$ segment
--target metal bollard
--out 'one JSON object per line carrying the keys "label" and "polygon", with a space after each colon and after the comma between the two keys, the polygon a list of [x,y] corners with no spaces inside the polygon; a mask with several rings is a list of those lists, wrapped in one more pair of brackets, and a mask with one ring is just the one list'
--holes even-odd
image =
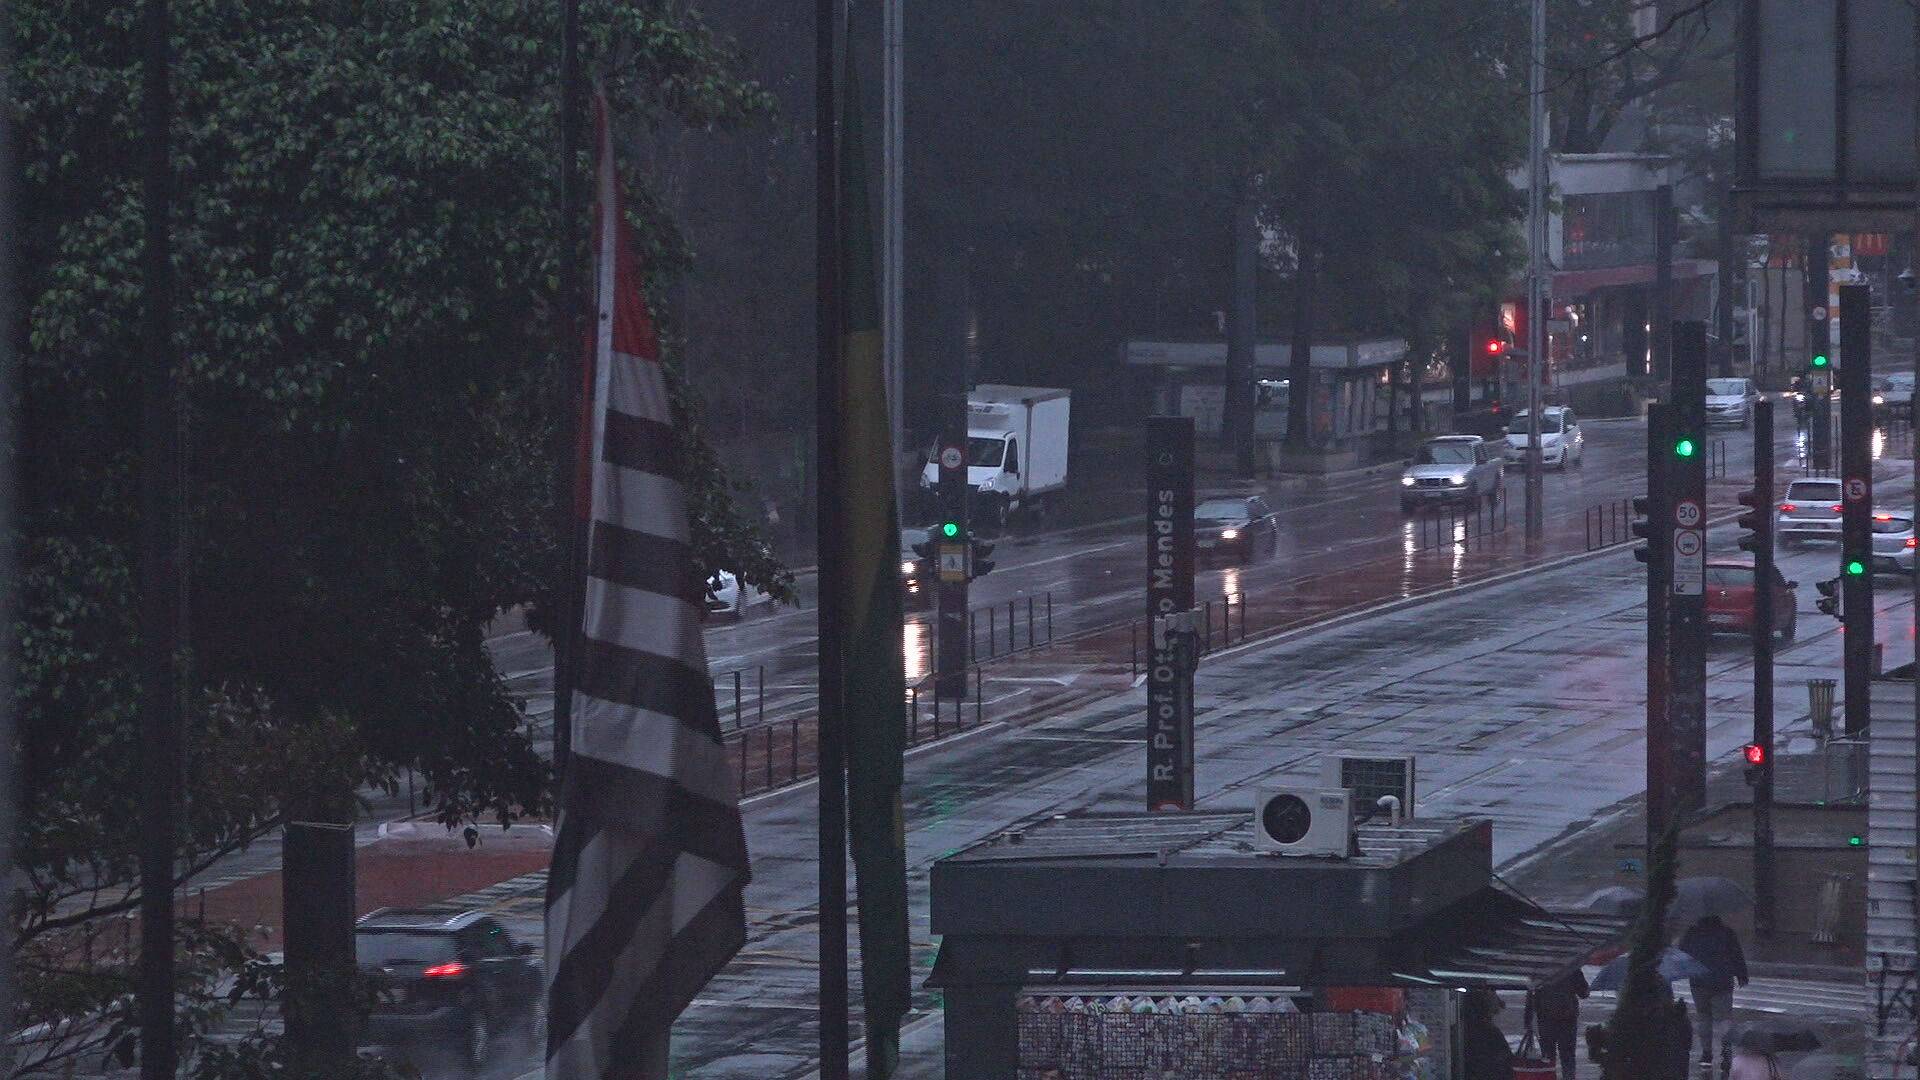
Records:
{"label": "metal bollard", "polygon": [[1814,678],[1807,681],[1810,721],[1816,737],[1822,739],[1830,738],[1832,734],[1834,699],[1836,680],[1829,678]]}

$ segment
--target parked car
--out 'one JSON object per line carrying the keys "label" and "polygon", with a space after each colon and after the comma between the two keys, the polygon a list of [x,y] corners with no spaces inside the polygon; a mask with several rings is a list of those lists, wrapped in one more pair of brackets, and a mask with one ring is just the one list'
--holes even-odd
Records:
{"label": "parked car", "polygon": [[379,991],[379,998],[360,1035],[360,1045],[384,1047],[406,1055],[452,1050],[469,1072],[478,1073],[490,1063],[500,1036],[517,1030],[531,1043],[539,1043],[544,980],[531,943],[516,940],[495,919],[481,911],[446,908],[379,909],[359,919],[355,929],[357,963]]}
{"label": "parked car", "polygon": [[1496,444],[1475,435],[1447,435],[1433,438],[1418,449],[1401,479],[1401,508],[1403,512],[1412,512],[1421,507],[1449,504],[1479,505],[1483,502],[1496,505],[1503,491],[1503,454]]}
{"label": "parked car", "polygon": [[1789,546],[1809,540],[1838,540],[1840,536],[1842,511],[1840,482],[1836,479],[1804,479],[1790,482],[1776,512],[1775,535],[1779,546]]}
{"label": "parked car", "polygon": [[[1581,462],[1584,452],[1584,438],[1577,417],[1569,407],[1549,406],[1541,409],[1540,432],[1541,455],[1543,467],[1562,469]],[[1504,439],[1504,455],[1506,464],[1523,468],[1526,459],[1530,413],[1523,411],[1513,417]]]}
{"label": "parked car", "polygon": [[1249,559],[1276,552],[1278,543],[1278,519],[1262,496],[1211,496],[1195,506],[1194,521],[1196,552],[1200,557],[1227,556]]}
{"label": "parked car", "polygon": [[[1752,563],[1729,560],[1711,560],[1706,563],[1704,584],[1708,628],[1710,632],[1752,632],[1755,618],[1755,572]],[[1792,641],[1797,629],[1797,582],[1786,580],[1776,567],[1773,572],[1773,618],[1776,637],[1782,641]]]}
{"label": "parked car", "polygon": [[1877,420],[1897,419],[1910,422],[1913,417],[1912,399],[1915,386],[1915,378],[1913,372],[1893,372],[1884,377],[1876,377],[1873,381],[1873,412]]}
{"label": "parked car", "polygon": [[1711,378],[1706,380],[1706,417],[1709,424],[1736,424],[1744,429],[1751,423],[1753,406],[1760,400],[1760,393],[1749,378]]}
{"label": "parked car", "polygon": [[751,608],[771,604],[772,596],[752,585],[743,585],[731,571],[719,570],[707,582],[706,608],[708,615],[722,614],[736,621],[743,620]]}
{"label": "parked car", "polygon": [[1895,512],[1876,509],[1871,519],[1873,571],[1877,573],[1913,574],[1915,567],[1916,543],[1913,514],[1909,512]]}

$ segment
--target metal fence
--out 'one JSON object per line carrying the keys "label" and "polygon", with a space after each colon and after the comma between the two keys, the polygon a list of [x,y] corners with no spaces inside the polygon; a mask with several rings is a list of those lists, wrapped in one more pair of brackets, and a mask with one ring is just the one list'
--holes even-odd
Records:
{"label": "metal fence", "polygon": [[1713,438],[1708,441],[1705,455],[1706,475],[1709,480],[1726,479],[1728,472],[1728,440],[1723,438]]}
{"label": "metal fence", "polygon": [[1508,524],[1508,499],[1503,498],[1492,507],[1478,501],[1470,507],[1442,507],[1420,513],[1408,521],[1413,529],[1413,551],[1418,552],[1478,543],[1487,537],[1504,531]]}
{"label": "metal fence", "polygon": [[1632,540],[1631,525],[1635,519],[1631,497],[1590,506],[1584,511],[1585,550],[1589,552]]}
{"label": "metal fence", "polygon": [[[1053,637],[1053,604],[1050,591],[1039,595],[1007,600],[1004,605],[992,605],[970,611],[968,619],[970,663],[977,663],[1051,644]],[[980,647],[983,630],[985,639],[985,651]]]}

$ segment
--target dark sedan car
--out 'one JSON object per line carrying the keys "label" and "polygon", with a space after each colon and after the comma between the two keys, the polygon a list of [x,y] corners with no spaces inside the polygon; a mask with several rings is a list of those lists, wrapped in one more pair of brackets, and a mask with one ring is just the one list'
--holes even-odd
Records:
{"label": "dark sedan car", "polygon": [[1251,559],[1263,554],[1271,554],[1277,549],[1278,531],[1277,517],[1261,496],[1224,496],[1205,499],[1195,507],[1194,520],[1197,555],[1202,558],[1222,556]]}
{"label": "dark sedan car", "polygon": [[470,1073],[482,1071],[493,1058],[498,1037],[516,1030],[530,1042],[537,1041],[543,993],[541,971],[530,943],[517,942],[497,921],[481,912],[455,909],[381,909],[361,918],[356,925],[356,961],[380,992],[360,1042],[385,1047],[402,1054],[451,1050]]}

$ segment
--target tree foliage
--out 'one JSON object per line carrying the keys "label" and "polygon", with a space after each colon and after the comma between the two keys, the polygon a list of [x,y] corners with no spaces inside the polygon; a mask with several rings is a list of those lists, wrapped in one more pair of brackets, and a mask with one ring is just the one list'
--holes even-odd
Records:
{"label": "tree foliage", "polygon": [[[1256,199],[1264,237],[1261,332],[1276,333],[1290,320],[1290,292],[1303,254],[1321,270],[1311,310],[1318,336],[1381,333],[1431,341],[1503,283],[1518,250],[1513,224],[1522,205],[1509,180],[1524,144],[1520,8],[1511,2],[1462,7],[1392,0],[1337,5],[1323,0],[1215,0],[1173,8],[1135,0],[1095,0],[1021,8],[958,0],[910,18],[909,154],[909,233],[920,268],[944,252],[970,251],[986,377],[1088,384],[1108,380],[1117,341],[1136,335],[1215,336],[1215,313],[1228,307],[1230,222],[1238,199]],[[938,301],[924,275],[909,296],[912,326],[930,326]]]}
{"label": "tree foliage", "polygon": [[[541,600],[553,576],[550,373],[557,365],[557,6],[520,0],[314,5],[279,0],[175,0],[173,18],[176,334],[188,621],[190,813],[182,860],[196,868],[271,829],[305,784],[393,786],[403,767],[422,777],[439,817],[451,824],[543,806],[550,774],[487,656],[483,630],[497,612]],[[13,332],[22,362],[19,627],[23,885],[15,909],[25,1008],[37,1020],[108,1013],[124,998],[124,978],[85,938],[90,922],[133,904],[134,858],[137,470],[141,226],[139,5],[128,0],[25,0],[13,5],[12,119],[20,170],[14,241],[23,303]],[[706,129],[750,120],[768,105],[727,44],[681,5],[585,0],[582,54],[629,129],[667,122]],[[707,456],[695,533],[706,559],[780,591],[782,571],[727,503],[724,471]],[[628,176],[634,219],[655,277],[685,264],[685,244],[638,176]]]}

